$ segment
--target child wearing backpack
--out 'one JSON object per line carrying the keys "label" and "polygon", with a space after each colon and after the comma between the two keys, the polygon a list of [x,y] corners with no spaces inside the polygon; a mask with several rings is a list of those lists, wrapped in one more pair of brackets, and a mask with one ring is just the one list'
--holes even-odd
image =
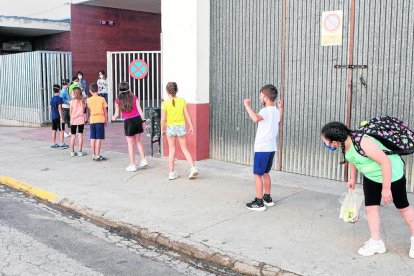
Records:
{"label": "child wearing backpack", "polygon": [[[321,138],[325,147],[331,151],[341,148],[344,158],[349,162],[350,176],[347,187],[354,190],[357,176],[357,170],[363,174],[363,188],[365,199],[365,207],[371,238],[358,250],[358,254],[365,256],[371,256],[377,253],[381,254],[386,252],[386,248],[380,236],[380,216],[379,207],[382,199],[383,203],[387,205],[393,202],[411,231],[412,235],[410,239],[411,245],[409,256],[414,259],[414,210],[409,204],[406,191],[406,181],[404,167],[404,162],[399,155],[395,154],[386,155],[385,151],[389,150],[377,139],[367,134],[357,136],[343,124],[339,122],[332,122],[325,125],[321,131]],[[357,149],[362,148],[364,155]]]}

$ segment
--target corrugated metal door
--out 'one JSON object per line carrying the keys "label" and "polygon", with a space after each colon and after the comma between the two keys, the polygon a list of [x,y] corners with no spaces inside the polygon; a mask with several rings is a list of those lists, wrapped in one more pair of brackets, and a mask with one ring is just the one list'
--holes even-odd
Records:
{"label": "corrugated metal door", "polygon": [[210,150],[211,158],[242,164],[252,164],[253,146],[255,136],[256,126],[249,118],[242,103],[244,98],[251,98],[253,107],[256,111],[260,108],[258,99],[260,87],[266,84],[274,84],[279,88],[281,77],[281,64],[280,60],[282,27],[282,2],[271,0],[211,0],[211,38],[210,73],[211,77],[210,88],[211,115]]}
{"label": "corrugated metal door", "polygon": [[57,84],[61,85],[62,79],[67,79],[71,80],[72,74],[72,56],[71,52],[38,51],[40,52],[36,52],[40,55],[40,63],[36,72],[38,79],[40,76],[41,84],[41,96],[39,99],[42,111],[42,122],[50,122],[49,105],[50,101],[54,94],[53,89],[53,85]]}
{"label": "corrugated metal door", "polygon": [[[287,38],[286,45],[286,78],[283,141],[283,171],[334,179],[343,179],[343,166],[338,164],[343,156],[339,154],[332,154],[323,147],[320,137],[320,128],[329,121],[338,121],[345,122],[346,116],[347,77],[346,69],[342,71],[334,68],[334,64],[347,64],[348,51],[349,1],[286,1],[286,34]],[[344,17],[343,42],[342,46],[326,47],[320,47],[320,24],[322,11],[343,10]]]}
{"label": "corrugated metal door", "polygon": [[[414,41],[413,33],[414,19],[413,13],[414,9],[414,1],[400,0],[357,0],[355,8],[355,33],[353,63],[359,65],[368,65],[368,69],[361,69],[353,70],[352,126],[357,127],[360,122],[379,115],[390,115],[403,119],[410,127],[414,129],[414,111],[413,100],[414,96],[413,87]],[[406,158],[406,168],[408,180],[408,188],[412,193],[414,190],[414,180],[413,155]]]}
{"label": "corrugated metal door", "polygon": [[[254,109],[258,110],[258,89],[265,83],[275,83],[279,89],[284,82],[284,121],[282,139],[283,144],[281,165],[284,171],[325,178],[344,180],[344,166],[339,165],[343,155],[329,153],[322,145],[320,138],[320,129],[325,123],[335,120],[350,123],[351,128],[356,128],[361,120],[365,120],[379,114],[386,114],[400,117],[414,128],[412,99],[414,95],[411,88],[413,77],[414,45],[413,34],[414,16],[410,15],[414,8],[414,1],[402,0],[307,0],[254,1],[250,0],[211,0],[211,99],[211,158],[251,165],[255,129],[244,109],[242,99],[250,96],[255,104]],[[343,40],[341,46],[324,47],[320,46],[320,32],[322,11],[343,10]],[[410,182],[409,189],[414,191],[414,179],[413,156],[407,158],[407,173]],[[355,69],[348,75],[349,69],[335,69],[335,65],[349,65],[368,65],[368,69]],[[354,26],[354,36],[350,35],[350,26]],[[286,14],[286,29],[281,28]],[[284,33],[286,37],[285,45],[282,39]],[[285,49],[285,61],[281,59]],[[284,2],[287,13],[283,13]],[[282,72],[286,75],[282,81]]]}

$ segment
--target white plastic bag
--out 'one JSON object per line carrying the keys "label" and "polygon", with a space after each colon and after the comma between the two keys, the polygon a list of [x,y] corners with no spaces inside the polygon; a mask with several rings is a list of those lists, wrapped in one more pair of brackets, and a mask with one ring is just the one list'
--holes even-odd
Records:
{"label": "white plastic bag", "polygon": [[358,220],[359,216],[359,212],[361,208],[362,203],[364,199],[363,191],[360,189],[349,189],[346,194],[341,206],[339,217],[339,218],[344,220],[345,222],[349,222],[354,223]]}

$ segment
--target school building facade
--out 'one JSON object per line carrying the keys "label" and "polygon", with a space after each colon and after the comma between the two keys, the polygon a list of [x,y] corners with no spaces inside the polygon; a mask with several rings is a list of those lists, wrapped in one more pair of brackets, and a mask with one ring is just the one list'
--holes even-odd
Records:
{"label": "school building facade", "polygon": [[[401,0],[258,0],[159,0],[159,11],[148,14],[141,12],[116,9],[116,1],[99,1],[81,12],[103,12],[97,17],[111,20],[113,14],[133,14],[137,16],[120,16],[115,18],[116,35],[123,31],[122,39],[135,31],[135,27],[143,25],[143,30],[130,40],[119,40],[119,44],[105,43],[101,46],[107,51],[120,50],[117,45],[126,51],[161,50],[161,88],[169,81],[177,81],[180,96],[186,98],[195,128],[195,135],[189,138],[189,148],[196,159],[212,158],[225,161],[250,165],[253,160],[253,146],[256,128],[247,115],[243,106],[243,98],[251,98],[254,109],[259,110],[258,91],[262,85],[270,83],[276,85],[284,105],[277,157],[273,168],[287,172],[340,180],[345,180],[347,173],[346,168],[339,164],[342,156],[328,152],[322,145],[319,133],[321,127],[328,121],[342,121],[354,129],[362,121],[378,115],[389,115],[399,117],[413,128],[414,108],[411,101],[414,95],[412,87],[414,53],[413,48],[414,2]],[[83,51],[83,40],[97,48],[96,41],[109,41],[108,29],[95,27],[85,33],[85,25],[72,26],[76,41],[71,49],[73,57],[73,70],[85,68],[86,75],[93,74],[80,60],[86,60],[93,65],[93,50]],[[406,172],[408,179],[408,190],[414,191],[413,156],[408,156],[406,162]],[[148,0],[125,1],[134,8],[145,4]],[[148,38],[151,43],[143,45],[143,37]],[[154,23],[142,25],[142,18]],[[79,21],[87,24],[88,20],[80,16]],[[82,4],[72,9],[85,9]],[[102,54],[102,63],[107,61]],[[161,89],[162,97],[167,97]],[[134,18],[141,18],[133,23]]]}

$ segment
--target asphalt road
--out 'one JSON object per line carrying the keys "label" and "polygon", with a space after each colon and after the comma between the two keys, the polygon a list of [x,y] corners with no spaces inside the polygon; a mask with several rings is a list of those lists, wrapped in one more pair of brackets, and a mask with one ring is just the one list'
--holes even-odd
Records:
{"label": "asphalt road", "polygon": [[0,275],[155,275],[207,275],[226,274],[197,262],[186,259],[174,252],[166,251],[156,247],[146,246],[139,242],[126,238],[94,225],[82,218],[75,218],[67,214],[63,214],[34,200],[0,185]]}

